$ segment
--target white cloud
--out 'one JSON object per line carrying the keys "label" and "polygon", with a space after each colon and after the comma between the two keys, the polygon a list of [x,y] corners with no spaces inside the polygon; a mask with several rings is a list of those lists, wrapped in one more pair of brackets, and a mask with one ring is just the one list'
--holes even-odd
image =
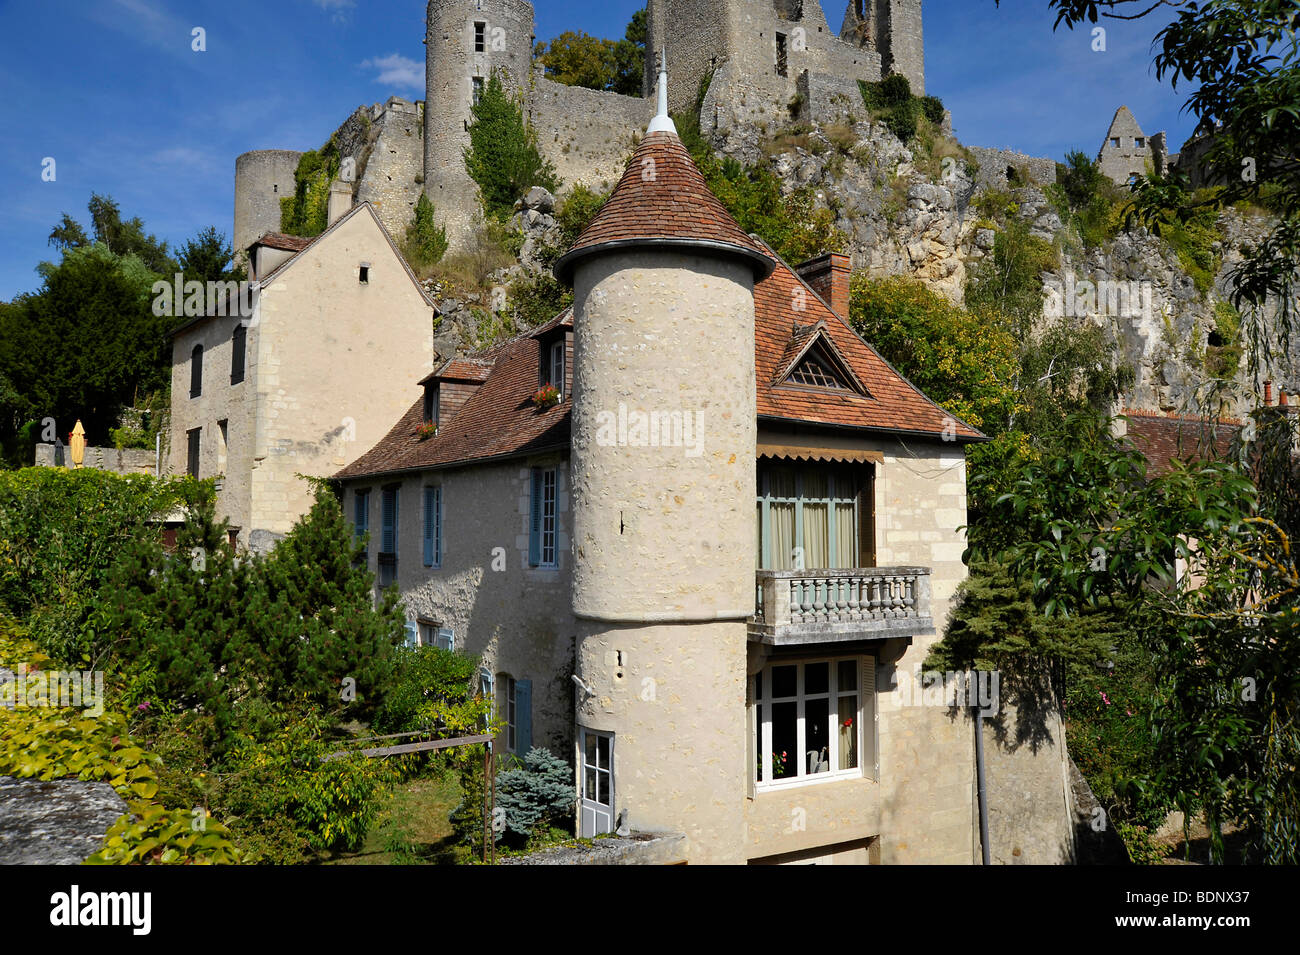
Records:
{"label": "white cloud", "polygon": [[379,71],[374,81],[393,87],[419,91],[423,90],[425,82],[425,66],[421,63],[394,53],[385,56],[368,59],[361,64],[362,69],[373,69]]}
{"label": "white cloud", "polygon": [[332,12],[332,19],[337,22],[345,21],[347,17],[347,11],[351,10],[355,5],[355,0],[311,0],[315,5],[328,12]]}

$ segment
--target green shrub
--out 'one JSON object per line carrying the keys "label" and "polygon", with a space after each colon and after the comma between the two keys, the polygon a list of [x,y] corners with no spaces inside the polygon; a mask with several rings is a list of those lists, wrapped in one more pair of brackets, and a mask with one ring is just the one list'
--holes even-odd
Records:
{"label": "green shrub", "polygon": [[281,233],[299,236],[315,236],[323,232],[328,225],[328,205],[330,186],[340,171],[341,159],[336,140],[332,137],[319,151],[308,151],[301,156],[295,171],[295,189],[293,195],[281,198]]}
{"label": "green shrub", "polygon": [[513,213],[514,203],[531,188],[540,185],[554,192],[559,185],[553,166],[539,152],[535,130],[525,124],[520,106],[509,95],[501,81],[499,73],[494,71],[472,111],[473,120],[469,129],[470,143],[464,154],[467,171],[479,187],[483,207],[488,216],[503,219]]}
{"label": "green shrub", "polygon": [[926,104],[923,98],[912,96],[909,80],[899,74],[891,74],[879,82],[873,83],[859,80],[859,86],[864,102],[874,118],[881,119],[892,133],[905,143],[915,137],[918,121],[923,114],[929,118],[934,112],[937,104],[937,118],[931,122],[942,123],[943,109],[941,102],[933,98],[933,104]]}
{"label": "green shrub", "polygon": [[445,229],[436,223],[434,206],[425,193],[421,192],[417,202],[412,221],[406,231],[402,252],[413,269],[420,272],[438,263],[447,251],[448,245]]}
{"label": "green shrub", "polygon": [[933,124],[937,126],[941,125],[944,119],[945,109],[944,105],[939,98],[932,96],[925,96],[920,98],[922,115]]}
{"label": "green shrub", "polygon": [[548,829],[557,828],[571,833],[576,797],[573,769],[568,763],[543,748],[533,747],[522,759],[522,765],[497,774],[496,806],[504,808],[505,830],[507,840],[520,845]]}
{"label": "green shrub", "polygon": [[491,712],[491,701],[476,696],[472,684],[478,673],[478,660],[455,652],[427,646],[415,648],[400,647],[396,652],[393,678],[374,721],[374,727],[380,734],[437,729],[447,731],[446,735],[474,731]]}
{"label": "green shrub", "polygon": [[159,480],[141,475],[122,476],[96,469],[28,468],[16,471],[0,471],[0,611],[26,621],[32,638],[53,656],[74,661],[94,648],[81,634],[93,595],[107,583],[112,565],[122,552],[142,542],[157,542],[161,529],[157,519],[190,501],[211,493],[211,485],[184,479]]}
{"label": "green shrub", "polygon": [[558,207],[555,216],[562,230],[561,249],[566,250],[572,246],[583,231],[608,200],[610,192],[598,193],[581,183],[573,187]]}
{"label": "green shrub", "polygon": [[133,807],[132,812],[121,817],[106,833],[104,846],[85,861],[89,864],[237,864],[254,860],[238,849],[229,838],[229,830],[218,822],[188,809],[168,810],[156,804],[144,804]]}

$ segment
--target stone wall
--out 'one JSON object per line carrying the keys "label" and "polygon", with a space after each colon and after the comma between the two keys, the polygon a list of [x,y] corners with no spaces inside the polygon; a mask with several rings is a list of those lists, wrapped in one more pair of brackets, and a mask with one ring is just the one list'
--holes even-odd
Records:
{"label": "stone wall", "polygon": [[[1033,157],[1013,151],[980,147],[967,147],[977,160],[979,166],[976,176],[977,189],[992,188],[1002,190],[1031,184],[1046,185],[1056,182],[1056,161],[1042,157]],[[1028,176],[1028,182],[1010,183],[1011,169],[1019,176]]]}
{"label": "stone wall", "polygon": [[[532,742],[566,759],[572,758],[575,622],[570,610],[571,528],[568,455],[556,452],[503,463],[396,477],[400,487],[397,579],[408,621],[424,620],[454,630],[456,649],[479,659],[488,673],[532,680]],[[528,527],[530,504],[530,467],[557,467],[558,569],[529,568]],[[442,486],[443,550],[440,568],[425,568],[422,557],[423,486]],[[350,482],[346,513],[351,520],[356,489],[370,489],[370,568],[377,573],[382,489],[394,479]],[[505,569],[493,570],[494,549],[505,550]]]}
{"label": "stone wall", "polygon": [[[155,474],[156,451],[152,449],[120,449],[87,446],[81,467],[109,471],[120,474]],[[71,449],[62,444],[40,443],[36,445],[34,465],[40,467],[72,467]]]}
{"label": "stone wall", "polygon": [[544,156],[554,164],[561,183],[560,194],[581,183],[597,191],[609,190],[620,179],[638,140],[652,118],[655,106],[652,100],[563,85],[535,74],[526,100],[527,118],[538,136],[539,146]]}

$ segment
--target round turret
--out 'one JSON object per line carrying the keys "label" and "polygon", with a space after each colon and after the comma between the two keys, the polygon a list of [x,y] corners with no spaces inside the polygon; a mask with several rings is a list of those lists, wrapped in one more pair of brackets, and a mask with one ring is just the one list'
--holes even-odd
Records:
{"label": "round turret", "polygon": [[475,220],[480,219],[476,185],[465,170],[464,151],[469,145],[468,126],[476,93],[497,70],[509,89],[517,91],[528,81],[533,41],[533,6],[524,0],[429,0],[427,11],[426,58],[426,96],[424,153],[425,189],[453,244],[460,244],[472,231]]}
{"label": "round turret", "polygon": [[280,199],[294,195],[295,182],[294,177],[302,153],[289,150],[260,150],[247,152],[237,157],[235,177],[235,199],[232,247],[236,253],[241,253],[266,232],[280,231],[281,215]]}

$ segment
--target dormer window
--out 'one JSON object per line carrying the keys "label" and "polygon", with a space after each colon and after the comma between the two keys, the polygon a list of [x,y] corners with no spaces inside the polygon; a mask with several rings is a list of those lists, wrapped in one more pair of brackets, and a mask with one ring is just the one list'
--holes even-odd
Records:
{"label": "dormer window", "polygon": [[437,381],[425,385],[424,396],[423,419],[424,423],[437,425],[439,421],[439,389]]}
{"label": "dormer window", "polygon": [[566,350],[566,342],[564,338],[560,338],[549,345],[548,377],[541,384],[551,383],[558,390],[560,402],[565,399],[565,386],[566,370],[565,366]]}
{"label": "dormer window", "polygon": [[789,381],[799,384],[814,387],[837,389],[847,389],[847,387],[827,365],[814,356],[809,356],[802,361],[789,376]]}
{"label": "dormer window", "polygon": [[777,385],[791,388],[829,390],[854,394],[867,398],[873,397],[843,356],[828,332],[825,322],[819,322],[814,325],[796,329],[775,379]]}

